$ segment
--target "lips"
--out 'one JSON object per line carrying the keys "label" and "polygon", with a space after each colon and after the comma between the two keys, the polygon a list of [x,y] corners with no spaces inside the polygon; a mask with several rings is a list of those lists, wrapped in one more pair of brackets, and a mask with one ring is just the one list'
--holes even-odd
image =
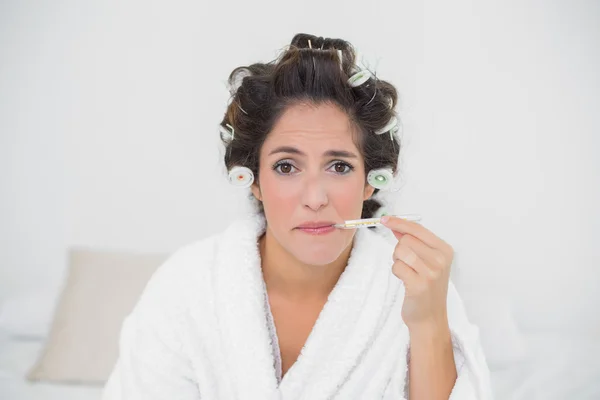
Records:
{"label": "lips", "polygon": [[297,228],[301,229],[322,228],[331,226],[335,224],[335,222],[327,221],[310,221],[308,222],[303,223]]}
{"label": "lips", "polygon": [[308,221],[295,228],[298,230],[308,234],[315,235],[320,235],[330,233],[337,229],[333,227],[334,222],[328,221]]}

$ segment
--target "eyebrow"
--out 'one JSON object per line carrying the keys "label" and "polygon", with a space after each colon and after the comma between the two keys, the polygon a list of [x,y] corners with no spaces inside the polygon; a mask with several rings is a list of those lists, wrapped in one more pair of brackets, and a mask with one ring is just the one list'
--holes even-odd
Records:
{"label": "eyebrow", "polygon": [[[278,153],[283,153],[296,154],[302,156],[306,156],[306,154],[300,150],[294,147],[288,146],[281,146],[276,148],[268,154],[271,155]],[[322,155],[332,157],[355,158],[357,158],[357,155],[351,152],[343,150],[328,150]]]}

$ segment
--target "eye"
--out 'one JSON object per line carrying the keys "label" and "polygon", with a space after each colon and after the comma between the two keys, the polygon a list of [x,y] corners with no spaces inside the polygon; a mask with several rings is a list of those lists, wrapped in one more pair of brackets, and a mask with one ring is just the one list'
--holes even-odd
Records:
{"label": "eye", "polygon": [[343,175],[348,173],[353,170],[354,170],[354,167],[348,163],[341,161],[336,161],[331,167],[335,173]]}
{"label": "eye", "polygon": [[294,170],[295,168],[290,162],[284,161],[280,161],[274,165],[273,169],[277,172],[282,175],[287,175],[291,174]]}

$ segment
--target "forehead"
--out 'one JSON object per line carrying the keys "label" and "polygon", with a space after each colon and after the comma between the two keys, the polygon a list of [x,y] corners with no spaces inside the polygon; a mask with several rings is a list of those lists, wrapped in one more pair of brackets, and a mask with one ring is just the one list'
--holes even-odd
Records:
{"label": "forehead", "polygon": [[357,150],[355,142],[355,128],[346,114],[337,106],[327,103],[317,105],[301,103],[289,107],[276,123],[266,139],[263,147],[271,147],[283,145],[293,145],[316,150],[322,150],[331,147],[348,150]]}

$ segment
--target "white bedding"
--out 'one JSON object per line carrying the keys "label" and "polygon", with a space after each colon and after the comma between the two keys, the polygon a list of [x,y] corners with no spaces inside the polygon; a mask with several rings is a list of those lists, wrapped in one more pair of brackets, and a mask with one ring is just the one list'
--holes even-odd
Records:
{"label": "white bedding", "polygon": [[101,396],[101,387],[74,385],[64,385],[36,382],[30,382],[25,379],[26,374],[34,363],[43,345],[43,340],[12,340],[0,338],[0,399],[5,400],[99,400]]}
{"label": "white bedding", "polygon": [[554,334],[532,334],[524,336],[527,349],[526,359],[503,369],[492,370],[492,383],[497,400],[593,400],[600,399],[600,338],[594,339],[586,339]]}
{"label": "white bedding", "polygon": [[[526,359],[503,369],[492,369],[492,381],[496,400],[567,400],[571,399],[584,400],[600,399],[600,340],[570,338],[558,335],[526,335],[527,353]],[[0,399],[5,400],[100,400],[101,387],[70,385],[62,385],[46,383],[32,383],[25,380],[24,376],[33,364],[42,346],[42,341],[0,339]]]}

